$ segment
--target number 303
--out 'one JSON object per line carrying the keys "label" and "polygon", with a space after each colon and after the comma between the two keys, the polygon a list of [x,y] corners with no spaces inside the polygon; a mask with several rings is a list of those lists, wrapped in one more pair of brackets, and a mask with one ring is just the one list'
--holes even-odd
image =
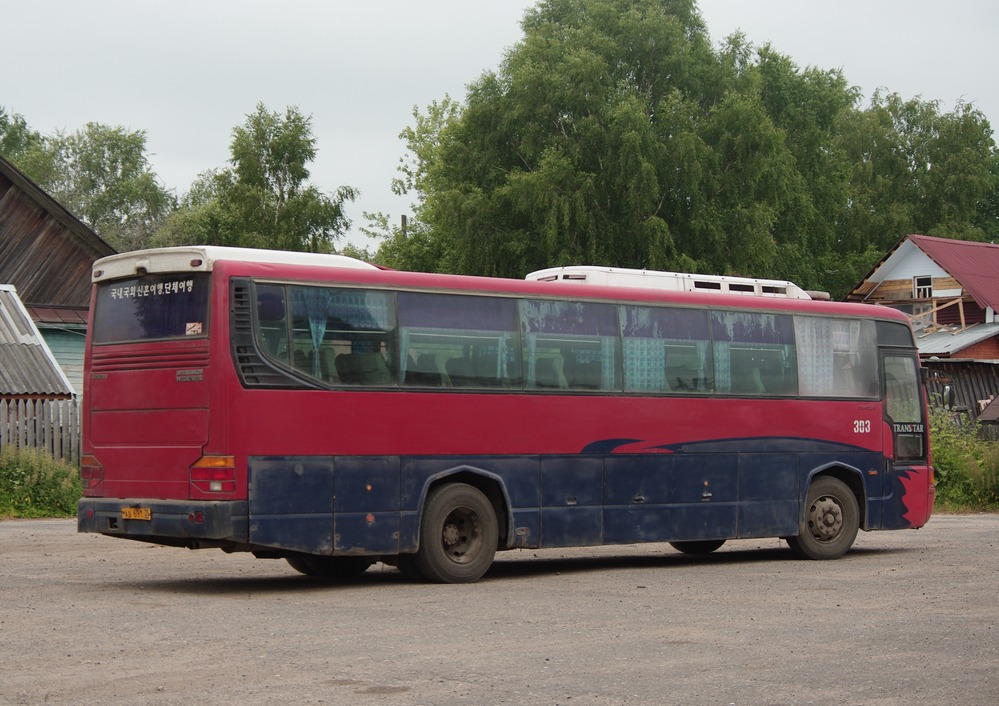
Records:
{"label": "number 303", "polygon": [[862,434],[871,432],[871,420],[854,420],[853,424],[854,424],[853,430],[855,434]]}

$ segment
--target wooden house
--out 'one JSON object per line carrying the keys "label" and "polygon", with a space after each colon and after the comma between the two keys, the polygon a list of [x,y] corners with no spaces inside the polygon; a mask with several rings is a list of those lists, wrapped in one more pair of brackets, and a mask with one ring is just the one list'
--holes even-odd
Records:
{"label": "wooden house", "polygon": [[847,300],[891,306],[907,313],[912,320],[923,364],[935,374],[929,390],[939,399],[969,412],[975,417],[982,413],[999,394],[999,320],[995,317],[999,306],[999,245],[909,234],[900,240],[847,296]]}
{"label": "wooden house", "polygon": [[13,285],[32,320],[75,390],[82,391],[83,356],[90,294],[90,271],[93,263],[97,258],[116,253],[114,249],[12,165],[0,156],[0,284]]}

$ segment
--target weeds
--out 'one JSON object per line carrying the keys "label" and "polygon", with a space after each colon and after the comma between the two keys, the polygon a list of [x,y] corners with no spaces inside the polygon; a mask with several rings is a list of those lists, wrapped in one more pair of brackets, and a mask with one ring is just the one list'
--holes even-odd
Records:
{"label": "weeds", "polygon": [[938,509],[946,511],[999,511],[999,442],[982,440],[979,425],[965,418],[955,417],[950,411],[934,408],[931,412],[931,439],[936,482],[936,496]]}
{"label": "weeds", "polygon": [[0,517],[12,516],[27,518],[75,516],[77,500],[81,497],[81,485],[77,468],[63,461],[54,459],[45,451],[27,448],[19,449],[9,445],[0,449]]}

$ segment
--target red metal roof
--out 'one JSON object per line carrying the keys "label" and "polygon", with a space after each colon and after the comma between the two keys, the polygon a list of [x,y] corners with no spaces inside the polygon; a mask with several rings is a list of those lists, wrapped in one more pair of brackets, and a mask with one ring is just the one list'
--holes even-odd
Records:
{"label": "red metal roof", "polygon": [[84,308],[27,306],[26,308],[36,325],[61,325],[86,326],[88,322],[88,310]]}
{"label": "red metal roof", "polygon": [[999,311],[999,245],[933,237],[922,235],[908,235],[908,239],[956,280],[979,305]]}

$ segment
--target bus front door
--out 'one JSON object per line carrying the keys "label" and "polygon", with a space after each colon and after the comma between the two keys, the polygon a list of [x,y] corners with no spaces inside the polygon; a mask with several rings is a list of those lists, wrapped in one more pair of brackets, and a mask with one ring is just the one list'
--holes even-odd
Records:
{"label": "bus front door", "polygon": [[933,484],[929,461],[927,409],[924,398],[917,355],[909,351],[884,351],[882,355],[884,402],[884,443],[885,467],[882,529],[917,527],[924,525],[932,510]]}

